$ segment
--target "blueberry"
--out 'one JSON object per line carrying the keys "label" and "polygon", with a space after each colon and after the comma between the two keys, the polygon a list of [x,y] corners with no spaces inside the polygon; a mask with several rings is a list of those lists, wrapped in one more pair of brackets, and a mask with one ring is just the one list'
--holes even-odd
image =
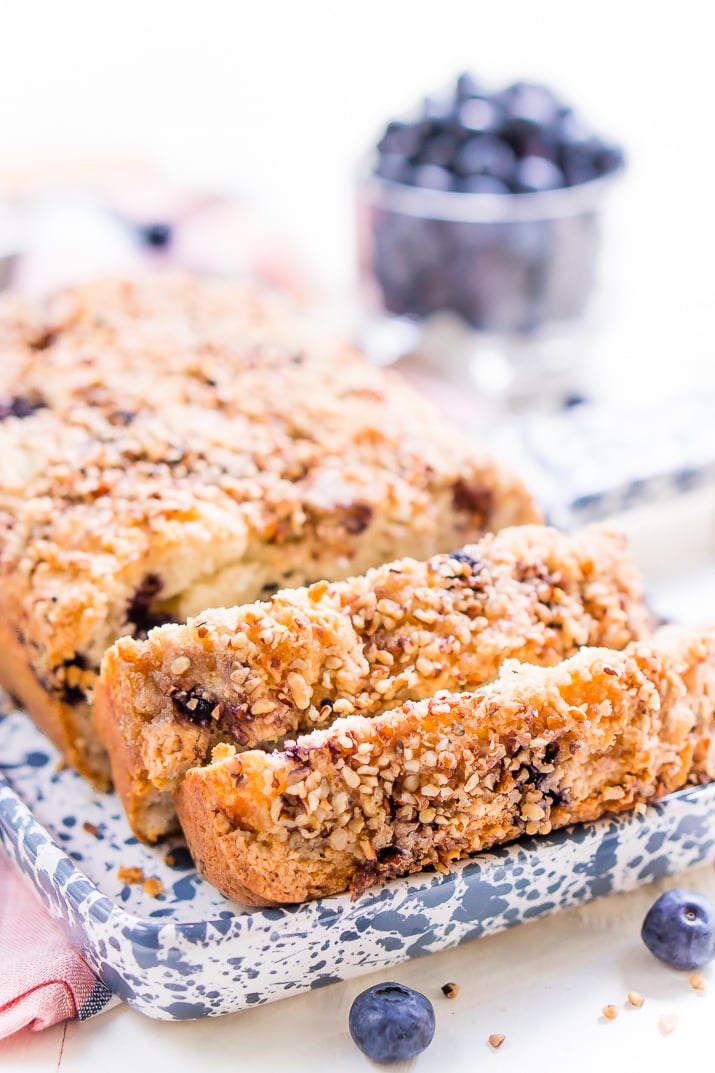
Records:
{"label": "blueberry", "polygon": [[418,151],[422,138],[422,132],[417,126],[400,121],[393,121],[388,124],[382,137],[378,144],[378,152],[383,153],[395,153],[407,157]]}
{"label": "blueberry", "polygon": [[487,175],[507,182],[512,172],[515,161],[514,154],[508,145],[492,135],[484,134],[469,138],[460,148],[454,157],[454,171],[463,178],[471,175]]}
{"label": "blueberry", "polygon": [[595,154],[595,162],[599,175],[605,175],[619,167],[624,163],[624,155],[620,147],[613,145],[601,143]]}
{"label": "blueberry", "polygon": [[156,223],[142,226],[139,229],[141,240],[148,246],[156,249],[165,248],[169,246],[172,240],[172,230],[171,225],[164,223]]}
{"label": "blueberry", "polygon": [[532,124],[540,126],[548,126],[559,118],[562,108],[561,103],[549,88],[544,85],[522,81],[512,85],[497,95],[497,99],[504,106],[510,117]]}
{"label": "blueberry", "polygon": [[393,152],[385,152],[380,155],[375,171],[378,175],[387,180],[395,182],[402,182],[409,180],[410,166],[405,157],[401,154]]}
{"label": "blueberry", "polygon": [[427,138],[420,149],[416,162],[420,164],[433,164],[448,168],[451,166],[457,147],[457,141],[455,136],[447,131],[443,131]]}
{"label": "blueberry", "polygon": [[426,996],[398,983],[388,982],[367,989],[357,996],[352,1005],[349,1015],[349,1028],[352,1039],[360,1050],[373,1061],[384,1063],[398,1062],[410,1059],[420,1053],[431,1043],[435,1029],[435,1016],[433,1006]]}
{"label": "blueberry", "polygon": [[462,131],[471,134],[489,133],[496,130],[504,115],[497,105],[483,97],[470,97],[460,104],[457,114],[457,120]]}
{"label": "blueberry", "polygon": [[514,174],[514,190],[519,193],[528,193],[539,192],[557,189],[565,185],[564,175],[558,166],[551,161],[539,156],[528,156],[519,161],[516,166]]}
{"label": "blueberry", "polygon": [[411,181],[413,185],[425,188],[437,190],[446,191],[453,189],[454,185],[453,177],[447,169],[436,164],[420,164],[413,169]]}
{"label": "blueberry", "polygon": [[701,968],[715,957],[715,903],[704,895],[681,888],[676,888],[663,893],[651,907],[644,920],[641,933],[644,943],[653,954],[670,966],[677,969],[691,970]]}

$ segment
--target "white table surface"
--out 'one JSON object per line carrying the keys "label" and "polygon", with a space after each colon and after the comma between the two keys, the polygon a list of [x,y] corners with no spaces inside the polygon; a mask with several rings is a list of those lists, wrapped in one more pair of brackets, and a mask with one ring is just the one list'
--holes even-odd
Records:
{"label": "white table surface", "polygon": [[[209,1069],[216,1073],[292,1071],[296,1073],[319,1073],[376,1068],[356,1050],[347,1031],[350,1002],[367,984],[394,978],[427,994],[435,1005],[437,1026],[433,1044],[412,1063],[393,1067],[431,1073],[473,1073],[481,1069],[546,1073],[577,1068],[580,1073],[603,1073],[604,1068],[657,1071],[703,1068],[703,1057],[712,1053],[712,1026],[715,1009],[715,972],[704,970],[711,989],[698,993],[689,986],[687,973],[678,973],[656,962],[638,938],[642,919],[661,885],[610,898],[376,974],[215,1020],[177,1023],[154,1022],[122,1005],[85,1023],[69,1022],[39,1034],[25,1032],[0,1043],[1,1067],[31,1073],[111,1073],[136,1068],[166,1071]],[[678,882],[715,895],[715,870],[711,867],[680,876]],[[664,1037],[658,1021],[675,1013],[678,1020],[672,1035]],[[456,999],[446,1000],[439,989],[445,982],[457,982],[461,989]],[[641,1009],[629,1007],[626,994],[633,989],[646,997]],[[506,1042],[495,1053],[486,1041],[491,1033],[504,1033]],[[620,1010],[615,1021],[605,1020],[600,1011],[609,1003]]]}

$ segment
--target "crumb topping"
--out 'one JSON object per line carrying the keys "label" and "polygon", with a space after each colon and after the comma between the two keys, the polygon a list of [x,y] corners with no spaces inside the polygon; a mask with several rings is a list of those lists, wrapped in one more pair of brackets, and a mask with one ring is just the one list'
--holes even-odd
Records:
{"label": "crumb topping", "polygon": [[[696,740],[698,697],[688,697],[682,676],[687,665],[702,660],[703,639],[698,632],[683,631],[679,644],[634,644],[621,653],[588,648],[553,669],[506,663],[497,682],[474,693],[437,693],[432,699],[406,705],[373,719],[353,715],[284,745],[284,751],[268,754],[255,750],[227,755],[214,764],[190,771],[178,794],[180,818],[185,825],[184,790],[204,786],[223,825],[216,828],[223,837],[239,831],[243,842],[282,847],[287,859],[304,856],[308,874],[318,861],[330,860],[333,873],[356,894],[381,877],[404,874],[430,864],[442,871],[461,856],[519,836],[543,834],[568,823],[634,807],[636,801],[654,799],[684,783]],[[714,668],[702,690],[712,690]]]}
{"label": "crumb topping", "polygon": [[143,781],[168,789],[220,740],[248,749],[352,715],[376,715],[408,700],[420,700],[441,690],[469,690],[495,678],[505,658],[545,665],[554,665],[586,644],[620,648],[649,631],[650,621],[623,535],[601,526],[573,537],[541,526],[507,528],[451,555],[437,555],[422,563],[409,558],[389,563],[346,581],[281,592],[267,602],[238,608],[209,610],[184,625],[168,625],[153,631],[145,642],[123,639],[104,657],[103,680],[116,695],[125,734],[142,742]]}
{"label": "crumb topping", "polygon": [[[391,557],[402,547],[426,554],[510,522],[534,519],[536,511],[521,484],[446,422],[395,376],[380,371],[326,330],[314,313],[287,305],[282,299],[222,281],[160,274],[137,282],[106,280],[81,286],[35,306],[13,298],[0,302],[0,336],[5,346],[0,382],[0,575],[5,603],[44,689],[67,692],[66,700],[89,697],[102,651],[122,632],[140,635],[157,624],[196,613],[219,590],[241,603],[295,580],[300,584],[329,572],[338,577]],[[458,481],[472,493],[454,493]]]}

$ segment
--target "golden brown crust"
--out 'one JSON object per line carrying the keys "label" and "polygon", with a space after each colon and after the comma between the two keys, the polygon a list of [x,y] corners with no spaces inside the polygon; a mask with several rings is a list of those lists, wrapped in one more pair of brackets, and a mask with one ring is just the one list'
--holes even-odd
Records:
{"label": "golden brown crust", "polygon": [[[236,751],[219,745],[214,763],[188,771],[177,793],[177,809],[187,840],[201,873],[227,896],[251,904],[295,902],[352,889],[356,894],[380,878],[412,872],[430,864],[445,871],[455,859],[524,834],[536,834],[650,801],[685,784],[706,710],[711,724],[715,658],[715,631],[683,631],[617,652],[587,648],[552,669],[507,663],[498,681],[474,693],[442,693],[429,700],[405,705],[372,719],[354,715],[300,738],[282,752]],[[701,695],[689,694],[684,681],[698,666]]]}
{"label": "golden brown crust", "polygon": [[[140,633],[155,622],[184,619],[212,604],[251,601],[284,585],[345,576],[400,554],[425,556],[478,537],[486,529],[536,519],[539,515],[523,484],[448,423],[395,376],[380,371],[322,327],[315,316],[274,297],[225,282],[159,274],[140,281],[100,280],[35,305],[10,300],[0,304],[0,581],[4,614],[23,646],[34,676],[55,697],[78,690],[88,701],[105,647],[124,633]],[[33,693],[19,696],[31,712],[37,707]],[[68,755],[79,748],[68,737],[61,745]]]}
{"label": "golden brown crust", "polygon": [[405,701],[426,698],[441,689],[470,689],[494,678],[506,657],[542,665],[555,664],[586,644],[618,648],[650,632],[650,619],[623,534],[598,526],[572,537],[541,525],[501,530],[451,556],[438,554],[424,563],[403,558],[346,581],[281,592],[265,603],[206,611],[186,625],[167,625],[152,631],[144,642],[123,638],[105,654],[96,708],[99,731],[110,751],[115,781],[136,834],[151,841],[162,836],[157,790],[166,792],[164,818],[171,818],[169,795],[187,769],[202,761],[218,741],[231,741],[242,747],[264,745],[356,712],[373,715]]}
{"label": "golden brown crust", "polygon": [[92,781],[97,790],[107,790],[112,783],[108,755],[96,737],[91,707],[82,697],[74,696],[71,704],[50,693],[35,677],[35,672],[27,657],[27,650],[9,626],[0,599],[0,681],[6,690],[33,714],[33,720],[41,731],[65,754],[65,758],[82,774]]}

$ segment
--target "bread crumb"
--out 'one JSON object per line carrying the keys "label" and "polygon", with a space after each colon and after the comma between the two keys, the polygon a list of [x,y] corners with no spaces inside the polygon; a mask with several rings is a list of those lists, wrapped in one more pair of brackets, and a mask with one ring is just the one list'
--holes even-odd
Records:
{"label": "bread crumb", "polygon": [[603,1007],[601,1011],[604,1017],[609,1020],[613,1020],[617,1018],[619,1012],[617,1006],[610,1004]]}
{"label": "bread crumb", "polygon": [[117,876],[120,881],[126,884],[139,884],[144,882],[145,878],[142,868],[137,867],[120,867],[117,872]]}
{"label": "bread crumb", "polygon": [[488,1043],[493,1049],[497,1049],[501,1047],[505,1040],[505,1035],[501,1034],[491,1034],[488,1038]]}
{"label": "bread crumb", "polygon": [[236,751],[235,747],[228,743],[218,743],[212,750],[211,758],[213,763],[225,760],[235,755]]}
{"label": "bread crumb", "polygon": [[144,881],[143,886],[144,893],[153,898],[154,898],[164,893],[164,885],[158,877],[150,877]]}
{"label": "bread crumb", "polygon": [[441,989],[443,994],[449,999],[453,999],[458,996],[460,989],[459,985],[452,982],[448,982],[443,985]]}
{"label": "bread crumb", "polygon": [[707,980],[700,974],[694,973],[689,976],[688,980],[691,988],[697,991],[705,991],[707,988]]}
{"label": "bread crumb", "polygon": [[678,1015],[674,1013],[670,1013],[661,1016],[659,1020],[659,1026],[660,1030],[663,1035],[670,1035],[676,1028],[678,1020]]}
{"label": "bread crumb", "polygon": [[641,993],[634,991],[629,991],[627,997],[629,1002],[632,1007],[638,1008],[642,1007],[644,1003],[644,997]]}

